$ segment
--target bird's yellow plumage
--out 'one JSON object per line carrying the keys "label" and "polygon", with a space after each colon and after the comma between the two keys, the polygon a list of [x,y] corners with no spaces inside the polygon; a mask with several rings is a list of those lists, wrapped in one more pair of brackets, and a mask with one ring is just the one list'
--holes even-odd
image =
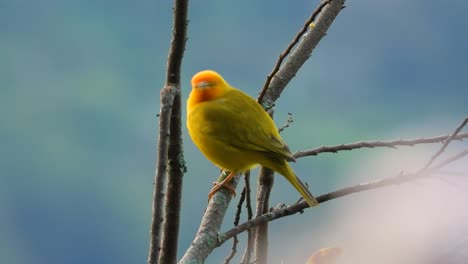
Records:
{"label": "bird's yellow plumage", "polygon": [[253,98],[241,91],[231,86],[217,72],[206,70],[195,74],[192,79],[192,90],[187,102],[187,125],[190,136],[195,144],[207,158],[221,168],[230,171],[232,175],[242,172],[258,164],[271,169],[283,175],[299,192],[311,207],[318,203],[307,188],[297,177],[286,161],[295,161],[288,147],[281,138],[273,121],[263,108]]}

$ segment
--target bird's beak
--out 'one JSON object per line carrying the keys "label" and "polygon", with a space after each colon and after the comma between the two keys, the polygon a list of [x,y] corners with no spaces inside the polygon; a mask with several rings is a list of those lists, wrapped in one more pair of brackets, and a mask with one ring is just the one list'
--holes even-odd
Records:
{"label": "bird's beak", "polygon": [[201,81],[195,84],[195,88],[205,89],[210,87],[214,86],[214,84],[207,81]]}

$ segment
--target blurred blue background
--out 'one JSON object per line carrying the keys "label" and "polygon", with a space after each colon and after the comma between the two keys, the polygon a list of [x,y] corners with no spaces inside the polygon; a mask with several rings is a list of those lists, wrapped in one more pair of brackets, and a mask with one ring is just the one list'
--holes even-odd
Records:
{"label": "blurred blue background", "polygon": [[[172,24],[172,1],[156,1],[87,0],[81,1],[3,1],[0,6],[0,263],[145,263],[147,256],[153,182],[160,89],[163,85]],[[434,1],[349,1],[346,7],[277,103],[275,119],[279,126],[285,122],[288,112],[293,113],[294,123],[282,135],[293,150],[364,140],[407,138],[445,134],[452,130],[468,112],[468,30],[468,1],[457,0],[446,3]],[[192,1],[189,8],[188,40],[182,70],[184,104],[190,90],[189,81],[193,74],[207,68],[217,70],[232,84],[256,97],[279,55],[318,4],[317,1],[211,1]],[[188,169],[184,181],[180,244],[180,255],[190,245],[206,205],[206,196],[219,171],[201,155],[191,142],[184,127],[185,157]],[[317,194],[382,175],[350,177],[346,172],[382,150],[303,158],[293,167],[303,180],[312,183],[312,191]],[[336,208],[350,204],[337,202],[323,205],[319,209],[273,224],[274,234],[285,232],[292,236],[303,232],[301,228],[313,221],[316,231],[323,229]],[[281,177],[277,177],[272,203],[297,201],[297,194]],[[217,264],[228,252],[218,248],[208,262]],[[231,217],[226,219],[224,229],[230,228]],[[273,248],[281,249],[281,244],[272,243]],[[311,250],[322,245],[310,243]]]}

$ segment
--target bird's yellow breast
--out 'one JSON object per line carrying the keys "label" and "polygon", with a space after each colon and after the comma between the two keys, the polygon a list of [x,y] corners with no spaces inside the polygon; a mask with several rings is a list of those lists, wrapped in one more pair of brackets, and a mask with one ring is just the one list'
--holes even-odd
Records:
{"label": "bird's yellow breast", "polygon": [[199,103],[190,108],[187,113],[187,125],[189,133],[194,143],[209,160],[221,168],[236,172],[240,172],[249,169],[257,164],[258,154],[252,152],[247,149],[240,148],[234,143],[227,132],[231,126],[226,118],[227,113],[219,109],[219,104],[223,104],[222,99],[218,100]]}

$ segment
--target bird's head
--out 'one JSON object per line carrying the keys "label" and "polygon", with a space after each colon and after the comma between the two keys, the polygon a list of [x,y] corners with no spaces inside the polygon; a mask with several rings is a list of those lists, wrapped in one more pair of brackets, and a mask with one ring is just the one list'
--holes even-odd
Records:
{"label": "bird's head", "polygon": [[193,76],[191,81],[192,89],[189,100],[192,104],[205,101],[214,100],[219,98],[223,96],[230,88],[229,84],[225,81],[221,75],[214,71],[210,70],[205,70],[200,72],[199,72]]}

